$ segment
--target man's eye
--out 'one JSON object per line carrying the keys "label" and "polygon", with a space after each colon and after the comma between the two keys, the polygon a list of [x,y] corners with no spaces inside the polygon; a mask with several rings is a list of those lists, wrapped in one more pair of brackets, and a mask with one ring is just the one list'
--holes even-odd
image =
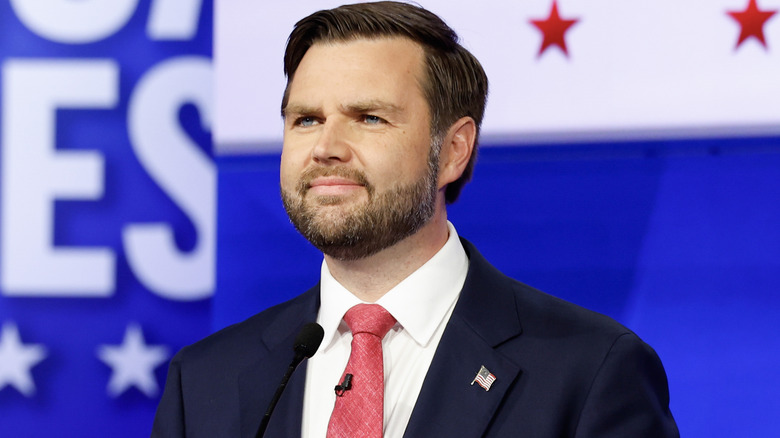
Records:
{"label": "man's eye", "polygon": [[380,124],[384,122],[384,120],[380,117],[372,115],[365,115],[362,117],[364,122],[368,124]]}
{"label": "man's eye", "polygon": [[304,127],[308,127],[313,126],[316,122],[315,118],[313,117],[300,117],[296,122],[297,125]]}

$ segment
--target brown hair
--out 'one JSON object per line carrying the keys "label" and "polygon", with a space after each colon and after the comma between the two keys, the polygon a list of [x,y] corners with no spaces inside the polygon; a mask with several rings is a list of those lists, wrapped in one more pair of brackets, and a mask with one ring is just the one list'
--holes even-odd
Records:
{"label": "brown hair", "polygon": [[[297,68],[308,49],[317,42],[346,41],[363,38],[370,39],[385,37],[405,37],[421,45],[425,54],[426,76],[423,80],[422,89],[427,101],[431,115],[431,134],[434,144],[443,139],[451,125],[463,116],[469,116],[475,121],[478,137],[486,103],[488,88],[487,76],[478,60],[458,43],[458,36],[446,23],[433,13],[415,5],[389,1],[353,4],[317,12],[297,22],[288,40],[284,58],[284,71],[287,78],[287,84],[282,103],[282,113],[286,107],[289,96],[289,88]],[[461,177],[447,186],[445,193],[446,203],[452,203],[457,199],[463,186],[472,176],[477,148],[476,142],[469,162]]]}

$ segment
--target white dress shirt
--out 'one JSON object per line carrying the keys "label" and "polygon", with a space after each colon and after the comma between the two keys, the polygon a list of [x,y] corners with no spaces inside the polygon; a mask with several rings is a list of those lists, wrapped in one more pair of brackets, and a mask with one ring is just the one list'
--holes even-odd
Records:
{"label": "white dress shirt", "polygon": [[[453,225],[448,222],[449,236],[447,242],[431,259],[384,295],[377,302],[396,318],[396,324],[383,339],[383,351],[385,382],[384,423],[384,436],[389,438],[402,437],[410,418],[425,377],[437,347],[466,278],[468,267],[468,259]],[[302,438],[321,438],[326,436],[328,424],[336,399],[334,388],[339,382],[350,356],[352,335],[342,318],[348,309],[361,302],[330,275],[327,265],[323,260],[321,271],[321,306],[316,320],[324,329],[324,339],[317,352],[308,362],[306,378],[302,424]]]}

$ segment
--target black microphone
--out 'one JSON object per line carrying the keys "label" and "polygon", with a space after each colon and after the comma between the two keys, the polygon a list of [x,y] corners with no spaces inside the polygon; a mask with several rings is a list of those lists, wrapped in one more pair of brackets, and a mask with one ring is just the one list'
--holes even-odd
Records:
{"label": "black microphone", "polygon": [[294,371],[304,358],[310,358],[315,354],[322,341],[324,334],[324,329],[318,324],[313,322],[304,325],[295,340],[293,347],[295,354],[291,363],[270,403],[257,432],[255,438],[262,438],[270,420],[271,415]]}
{"label": "black microphone", "polygon": [[323,339],[324,333],[324,329],[318,324],[314,322],[305,324],[294,341],[294,346],[295,356],[292,363],[296,366],[305,358],[310,358],[315,354]]}

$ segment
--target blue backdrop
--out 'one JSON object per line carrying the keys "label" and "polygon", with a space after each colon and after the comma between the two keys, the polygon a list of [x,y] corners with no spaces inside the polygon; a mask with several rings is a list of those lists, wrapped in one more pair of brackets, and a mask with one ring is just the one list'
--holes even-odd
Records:
{"label": "blue backdrop", "polygon": [[[152,171],[147,151],[186,151],[181,155],[204,158],[214,175],[209,127],[203,116],[209,111],[199,92],[211,94],[208,73],[211,62],[213,6],[211,1],[166,2],[167,10],[154,9],[161,1],[58,2],[74,14],[55,15],[26,1],[0,2],[0,52],[2,88],[2,184],[2,285],[0,289],[0,437],[148,437],[166,371],[167,359],[178,349],[209,333],[211,301],[198,296],[174,298],[140,270],[139,260],[130,260],[127,238],[130,227],[154,225],[171,231],[174,239],[166,248],[181,255],[193,254],[212,230],[199,226],[192,213],[165,181],[192,172],[188,162],[175,158],[162,160],[163,174]],[[56,265],[77,260],[78,252],[100,256],[79,265],[79,269],[64,268],[60,285],[40,285],[54,274],[42,264],[46,256],[59,252]],[[168,82],[182,86],[169,94],[143,92],[146,86]],[[213,284],[200,291],[211,296]],[[34,7],[24,16],[22,5]],[[155,110],[171,110],[161,118]],[[98,286],[84,280],[100,278]],[[202,203],[215,216],[215,207]],[[112,14],[90,13],[96,8]],[[132,111],[140,113],[134,126]],[[146,246],[146,254],[160,252]],[[146,161],[141,150],[146,146]]]}
{"label": "blue backdrop", "polygon": [[[669,376],[673,412],[684,437],[774,436],[780,425],[780,403],[774,395],[780,387],[780,377],[774,372],[780,362],[780,341],[777,337],[780,305],[780,138],[727,139],[482,148],[473,181],[465,189],[461,199],[450,208],[450,217],[461,235],[474,242],[483,254],[505,273],[545,291],[614,317],[635,331],[658,351]],[[219,211],[217,292],[213,301],[213,330],[232,323],[305,290],[317,281],[321,256],[292,229],[278,199],[278,156],[219,160]]]}

